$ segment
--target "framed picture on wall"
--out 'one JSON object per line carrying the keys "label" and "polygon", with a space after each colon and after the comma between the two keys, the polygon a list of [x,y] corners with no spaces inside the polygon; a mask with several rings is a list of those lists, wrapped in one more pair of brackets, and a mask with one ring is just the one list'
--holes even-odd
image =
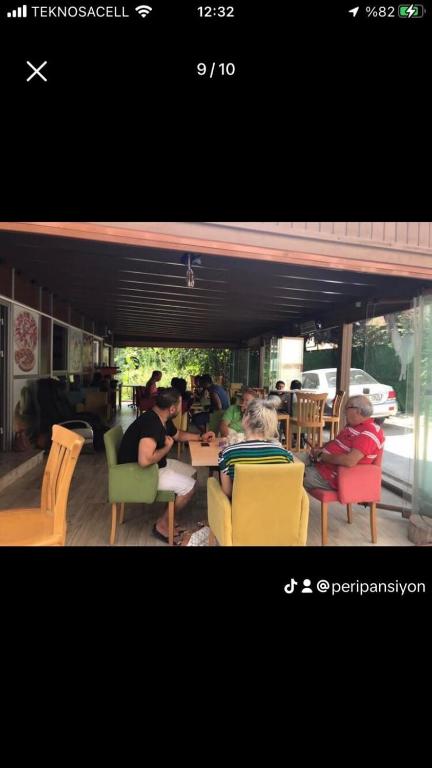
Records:
{"label": "framed picture on wall", "polygon": [[28,374],[37,375],[39,372],[39,314],[30,310],[16,305],[15,304],[14,309],[13,341],[14,363],[14,375],[21,375]]}
{"label": "framed picture on wall", "polygon": [[69,328],[69,362],[68,369],[70,373],[80,373],[82,370],[82,356],[83,352],[82,348],[83,344],[83,336],[82,332],[71,328]]}
{"label": "framed picture on wall", "polygon": [[109,366],[110,362],[110,347],[106,345],[103,345],[102,360],[102,364],[108,366]]}
{"label": "framed picture on wall", "polygon": [[85,333],[83,335],[83,352],[82,363],[83,371],[87,372],[91,370],[93,365],[93,337]]}

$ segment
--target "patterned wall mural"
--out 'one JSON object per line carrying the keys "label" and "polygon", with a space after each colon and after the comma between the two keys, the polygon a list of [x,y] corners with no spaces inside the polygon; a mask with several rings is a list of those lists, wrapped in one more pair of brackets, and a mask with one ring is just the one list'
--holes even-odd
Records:
{"label": "patterned wall mural", "polygon": [[71,328],[69,328],[69,361],[68,370],[72,373],[79,373],[82,371],[83,359],[83,336],[82,332]]}
{"label": "patterned wall mural", "polygon": [[14,376],[28,374],[37,375],[39,372],[39,314],[19,306],[14,306],[14,333],[13,337],[14,353]]}

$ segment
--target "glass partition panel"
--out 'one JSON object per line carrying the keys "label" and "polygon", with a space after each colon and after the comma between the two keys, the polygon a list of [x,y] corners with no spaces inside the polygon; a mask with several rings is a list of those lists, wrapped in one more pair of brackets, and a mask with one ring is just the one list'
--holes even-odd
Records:
{"label": "glass partition panel", "polygon": [[249,365],[248,386],[253,387],[259,387],[259,379],[260,357],[260,353],[259,349],[249,349]]}
{"label": "glass partition panel", "polygon": [[267,338],[263,344],[263,350],[262,373],[262,386],[269,388],[270,386],[270,342]]}
{"label": "glass partition panel", "polygon": [[[331,414],[333,403],[337,389],[337,374],[339,327],[321,329],[306,336],[303,358],[303,372],[299,378],[303,389],[309,390],[315,393],[328,393],[325,409],[327,415]],[[329,438],[329,431],[325,433],[324,442]]]}
{"label": "glass partition panel", "polygon": [[414,426],[416,437],[415,446],[413,482],[413,511],[432,518],[432,295],[427,294],[415,299],[415,323],[416,337],[414,363]]}
{"label": "glass partition panel", "polygon": [[400,506],[410,509],[413,478],[415,433],[413,396],[415,324],[414,309],[383,315],[380,305],[369,304],[367,321],[354,324],[351,377],[351,394],[365,393],[372,401],[375,421],[381,425],[385,436],[384,450],[382,467],[384,484],[400,496]]}
{"label": "glass partition panel", "polygon": [[231,369],[231,382],[240,383],[246,385],[248,376],[248,357],[249,349],[237,349],[232,352]]}
{"label": "glass partition panel", "polygon": [[271,337],[269,344],[269,381],[270,389],[274,389],[278,379],[279,363],[279,339],[276,337]]}

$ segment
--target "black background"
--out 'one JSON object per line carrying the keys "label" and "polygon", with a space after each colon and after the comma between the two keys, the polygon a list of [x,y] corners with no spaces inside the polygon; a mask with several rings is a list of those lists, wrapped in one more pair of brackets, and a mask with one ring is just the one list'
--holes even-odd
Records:
{"label": "black background", "polygon": [[[128,4],[129,20],[0,20],[3,122],[3,217],[107,219],[299,219],[417,218],[428,209],[420,190],[430,159],[427,132],[428,55],[432,14],[416,20],[354,18],[346,12],[351,3],[236,3],[236,19],[198,19],[195,2],[154,3],[152,13],[143,21]],[[197,62],[235,62],[236,77],[199,78],[196,73]],[[28,83],[28,60],[37,65],[47,60],[45,84],[37,75]]]}

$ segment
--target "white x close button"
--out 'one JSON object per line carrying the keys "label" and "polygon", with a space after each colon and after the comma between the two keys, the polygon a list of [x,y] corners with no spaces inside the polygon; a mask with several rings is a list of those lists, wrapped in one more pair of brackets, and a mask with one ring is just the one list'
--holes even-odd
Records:
{"label": "white x close button", "polygon": [[26,82],[28,82],[37,74],[40,78],[46,82],[47,82],[47,78],[39,71],[47,64],[47,61],[43,62],[39,67],[36,67],[28,61],[26,62],[29,67],[34,70],[32,74],[27,78]]}

